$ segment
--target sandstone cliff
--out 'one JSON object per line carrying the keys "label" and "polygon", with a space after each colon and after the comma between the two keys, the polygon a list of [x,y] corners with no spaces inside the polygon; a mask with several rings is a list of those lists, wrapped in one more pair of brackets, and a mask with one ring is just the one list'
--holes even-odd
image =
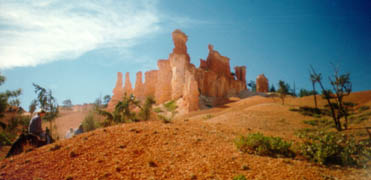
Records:
{"label": "sandstone cliff", "polygon": [[172,35],[174,46],[173,50],[168,59],[158,60],[158,70],[153,70],[145,72],[145,80],[142,84],[142,73],[138,71],[134,91],[132,90],[128,72],[126,73],[125,88],[119,91],[120,87],[119,80],[122,87],[122,74],[118,78],[112,99],[109,104],[108,110],[112,110],[113,104],[117,103],[118,97],[123,95],[123,93],[134,94],[138,99],[143,100],[146,96],[151,96],[155,98],[157,104],[161,104],[171,100],[177,100],[181,112],[188,112],[200,109],[200,96],[213,98],[212,105],[217,105],[225,102],[228,97],[236,94],[246,89],[246,66],[239,66],[235,67],[235,73],[231,73],[229,58],[221,55],[218,51],[214,50],[213,44],[208,46],[209,52],[208,56],[206,60],[200,60],[200,67],[196,68],[190,61],[190,57],[187,51],[186,45],[188,38],[181,30],[175,30]]}

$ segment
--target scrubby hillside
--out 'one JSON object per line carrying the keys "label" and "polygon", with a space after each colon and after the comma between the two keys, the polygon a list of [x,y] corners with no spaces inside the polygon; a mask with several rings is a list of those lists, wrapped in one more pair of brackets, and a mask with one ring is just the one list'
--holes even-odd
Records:
{"label": "scrubby hillside", "polygon": [[[231,99],[235,102],[219,107],[195,112],[179,117],[171,123],[165,124],[160,121],[152,121],[122,124],[82,134],[71,139],[59,141],[53,144],[4,160],[0,161],[0,179],[139,179],[232,179],[235,175],[243,174],[249,179],[370,179],[370,169],[345,168],[336,166],[328,167],[314,164],[299,158],[276,158],[261,156],[239,152],[234,143],[234,139],[240,135],[255,132],[259,132],[269,135],[279,136],[285,139],[292,140],[296,138],[294,134],[297,130],[309,126],[302,121],[311,118],[289,110],[293,108],[305,105],[313,106],[313,97],[295,98],[288,98],[283,106],[278,98],[253,96],[245,99]],[[362,106],[371,105],[371,91],[353,93],[346,99]],[[356,126],[371,126],[371,121],[369,117]],[[321,101],[321,106],[325,103]]]}

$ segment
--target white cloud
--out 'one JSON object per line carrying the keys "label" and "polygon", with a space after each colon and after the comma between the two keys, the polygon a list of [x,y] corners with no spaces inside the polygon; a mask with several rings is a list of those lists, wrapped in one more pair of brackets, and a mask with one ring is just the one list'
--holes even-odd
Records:
{"label": "white cloud", "polygon": [[109,0],[105,1],[49,0],[37,0],[27,3],[24,1],[0,0],[0,69],[5,69],[24,66],[34,66],[41,64],[63,59],[74,59],[89,51],[99,48],[110,47],[131,47],[137,39],[159,30],[160,18],[152,1],[140,0],[127,0],[124,2]]}

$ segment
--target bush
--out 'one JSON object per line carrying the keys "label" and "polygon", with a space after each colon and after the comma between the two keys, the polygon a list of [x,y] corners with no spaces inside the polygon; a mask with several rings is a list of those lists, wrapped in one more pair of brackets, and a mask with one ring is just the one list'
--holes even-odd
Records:
{"label": "bush", "polygon": [[7,134],[5,132],[1,132],[0,135],[0,147],[3,146],[7,145],[11,145],[11,141]]}
{"label": "bush", "polygon": [[170,123],[175,116],[178,112],[176,111],[178,107],[176,104],[176,101],[173,100],[163,104],[163,108],[159,107],[155,108],[154,111],[155,112],[157,113],[159,119],[160,119],[165,123]]}
{"label": "bush", "polygon": [[94,130],[100,127],[99,123],[98,122],[95,118],[93,113],[90,112],[85,118],[82,123],[83,128],[84,132],[86,132]]}
{"label": "bush", "polygon": [[326,165],[331,164],[336,164],[346,166],[365,166],[371,157],[371,145],[370,141],[361,141],[357,142],[353,136],[341,134],[334,132],[313,131],[315,132],[303,133],[298,136],[303,139],[304,139],[304,143],[300,147],[301,152],[300,153],[310,160],[317,163]]}
{"label": "bush", "polygon": [[285,141],[281,138],[277,137],[267,137],[260,133],[256,133],[254,134],[250,134],[245,137],[243,136],[235,140],[235,144],[240,151],[249,153],[253,153],[259,155],[263,155],[275,157],[278,156],[292,157],[294,154],[290,149],[292,143],[290,142]]}
{"label": "bush", "polygon": [[240,174],[241,175],[237,175],[233,177],[233,180],[246,180],[246,177],[244,175]]}

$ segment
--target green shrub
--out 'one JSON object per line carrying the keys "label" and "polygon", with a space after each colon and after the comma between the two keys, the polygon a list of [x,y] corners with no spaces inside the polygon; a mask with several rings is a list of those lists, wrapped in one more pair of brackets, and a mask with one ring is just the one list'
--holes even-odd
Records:
{"label": "green shrub", "polygon": [[170,123],[175,116],[178,112],[176,111],[178,107],[176,104],[176,101],[172,100],[164,104],[163,105],[162,107],[158,107],[154,109],[154,112],[156,112],[159,118],[160,119],[165,123]]}
{"label": "green shrub", "polygon": [[11,145],[11,141],[7,134],[8,133],[2,132],[0,134],[0,146]]}
{"label": "green shrub", "polygon": [[241,174],[239,175],[237,175],[233,177],[233,180],[247,180],[245,176]]}
{"label": "green shrub", "polygon": [[308,133],[303,133],[298,137],[304,139],[304,143],[300,146],[300,153],[310,160],[317,163],[322,164],[336,164],[346,166],[365,166],[371,157],[371,145],[370,141],[359,141],[357,142],[353,136],[341,134],[334,132],[315,131]]}
{"label": "green shrub", "polygon": [[84,132],[86,132],[94,130],[100,127],[99,123],[98,122],[95,118],[93,113],[90,112],[85,118],[82,123],[83,128]]}
{"label": "green shrub", "polygon": [[292,151],[290,149],[292,143],[290,142],[285,141],[282,139],[278,137],[267,137],[260,133],[253,133],[255,134],[250,134],[245,137],[243,136],[240,137],[235,140],[235,144],[240,151],[249,153],[253,153],[259,155],[263,155],[275,157],[277,156],[281,156],[290,157],[294,155]]}

